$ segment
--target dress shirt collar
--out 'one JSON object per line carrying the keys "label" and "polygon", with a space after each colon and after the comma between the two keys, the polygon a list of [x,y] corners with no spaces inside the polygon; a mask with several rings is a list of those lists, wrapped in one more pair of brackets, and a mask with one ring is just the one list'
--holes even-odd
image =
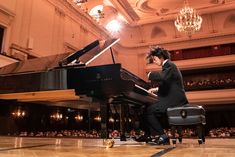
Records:
{"label": "dress shirt collar", "polygon": [[164,65],[168,60],[167,58],[165,61],[164,59],[162,66],[164,66]]}

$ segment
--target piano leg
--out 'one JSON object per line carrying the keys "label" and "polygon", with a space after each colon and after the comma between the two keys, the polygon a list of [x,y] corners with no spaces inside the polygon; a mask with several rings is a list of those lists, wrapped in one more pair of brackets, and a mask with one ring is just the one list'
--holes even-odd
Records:
{"label": "piano leg", "polygon": [[100,107],[101,123],[101,138],[106,139],[110,138],[109,137],[108,128],[108,124],[109,110],[110,106],[108,102],[106,101],[101,101],[100,103]]}
{"label": "piano leg", "polygon": [[120,104],[120,131],[121,129],[120,141],[126,141],[126,135],[125,137],[126,128],[127,116],[127,112],[126,114],[128,105],[126,104]]}

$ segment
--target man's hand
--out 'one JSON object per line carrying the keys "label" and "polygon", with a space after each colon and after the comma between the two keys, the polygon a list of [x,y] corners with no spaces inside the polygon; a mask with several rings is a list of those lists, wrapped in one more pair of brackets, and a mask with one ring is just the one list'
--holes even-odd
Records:
{"label": "man's hand", "polygon": [[153,93],[154,94],[158,91],[158,87],[154,88],[150,88],[148,91],[149,93]]}

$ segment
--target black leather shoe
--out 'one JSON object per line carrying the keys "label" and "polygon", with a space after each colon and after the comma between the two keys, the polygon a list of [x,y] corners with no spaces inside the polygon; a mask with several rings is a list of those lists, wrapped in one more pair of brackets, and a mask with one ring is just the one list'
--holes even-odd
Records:
{"label": "black leather shoe", "polygon": [[152,138],[149,136],[148,136],[143,135],[139,137],[135,140],[138,142],[146,142],[147,143],[152,141]]}
{"label": "black leather shoe", "polygon": [[161,136],[158,136],[160,137],[153,142],[157,145],[169,145],[170,143],[170,142],[169,138],[165,135]]}

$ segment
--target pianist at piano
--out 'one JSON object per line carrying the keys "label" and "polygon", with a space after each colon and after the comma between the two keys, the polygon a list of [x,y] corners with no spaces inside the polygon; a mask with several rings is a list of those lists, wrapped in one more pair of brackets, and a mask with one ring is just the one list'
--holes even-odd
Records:
{"label": "pianist at piano", "polygon": [[[149,84],[120,66],[122,65],[115,63],[115,59],[111,47],[119,41],[119,39],[109,39],[102,45],[100,45],[100,41],[96,40],[80,50],[72,54],[62,54],[33,59],[19,62],[8,65],[0,69],[0,82],[4,82],[0,87],[0,99],[14,100],[26,102],[45,103],[56,103],[70,100],[81,101],[87,101],[88,104],[91,101],[97,102],[101,105],[97,107],[100,111],[101,119],[101,138],[108,138],[108,123],[110,104],[115,104],[123,106],[130,104],[137,105],[150,104],[157,100],[156,96],[145,91],[149,88]],[[103,53],[109,53],[106,51],[110,51],[110,59],[113,63],[112,64],[92,65]],[[122,140],[125,140],[125,125],[121,124],[122,136]],[[72,64],[75,60],[78,64]],[[120,118],[125,119],[125,115]]]}
{"label": "pianist at piano", "polygon": [[162,71],[160,72],[150,72],[148,75],[149,80],[153,81],[157,81],[159,83],[159,87],[157,92],[158,98],[158,100],[152,104],[148,106],[147,107],[145,113],[145,118],[147,122],[147,126],[145,135],[136,140],[140,141],[144,139],[147,143],[151,139],[151,135],[153,135],[153,131],[154,131],[160,135],[154,142],[157,144],[164,144],[169,143],[169,139],[167,135],[165,134],[161,124],[160,123],[160,118],[166,114],[166,111],[168,107],[182,106],[187,103],[188,103],[188,101],[186,97],[184,88],[182,75],[181,73],[175,64],[170,60],[170,56],[169,52],[165,49],[158,47],[153,47],[150,51],[147,57],[147,59],[151,60],[152,61],[159,66],[162,66]]}
{"label": "pianist at piano", "polygon": [[[151,84],[146,75],[151,71],[161,71],[161,67],[154,64],[146,64],[146,55],[151,45],[158,45],[167,49],[171,55],[171,59],[182,72],[187,98],[190,103],[205,107],[207,124],[205,130],[207,136],[210,129],[229,127],[225,130],[235,130],[230,128],[235,126],[235,26],[235,0],[205,0],[200,3],[192,0],[160,0],[25,0],[0,0],[0,136],[0,156],[8,156],[14,153],[18,156],[55,156],[95,156],[133,156],[158,156],[153,153],[172,146],[160,146],[149,143],[133,141],[129,133],[133,128],[137,137],[142,133],[143,127],[142,118],[145,107],[155,103],[161,99],[161,94],[150,93],[148,89],[155,86]],[[176,148],[169,152],[169,156],[235,156],[235,140],[219,139],[209,139],[205,145],[199,147],[197,143],[188,136],[181,145],[177,141]],[[179,12],[184,6],[183,1],[196,10],[203,20],[200,30],[189,35],[178,31],[174,24]],[[49,137],[49,141],[35,137],[29,138],[19,137],[20,132],[35,133],[39,131],[86,130],[88,132],[93,129],[97,130],[97,139],[84,139],[74,136],[67,143],[68,137],[59,146],[60,137],[53,138]],[[118,138],[114,149],[105,151],[99,142],[94,148],[92,143],[80,148],[80,144],[86,141],[101,141],[109,136],[113,130],[118,130]],[[171,138],[168,122],[163,116],[164,123],[161,120],[161,125]],[[111,32],[109,23],[120,24],[118,32]],[[13,145],[9,145],[8,141],[13,141]],[[16,113],[22,118],[17,119]],[[58,116],[57,121],[52,118]],[[118,147],[118,143],[125,144]],[[71,129],[67,124],[73,125]],[[69,144],[74,146],[71,150]],[[168,101],[175,102],[172,98]],[[8,137],[2,139],[2,135]],[[81,123],[79,118],[84,119]],[[194,134],[190,137],[195,138]],[[157,144],[161,143],[156,140]]]}

